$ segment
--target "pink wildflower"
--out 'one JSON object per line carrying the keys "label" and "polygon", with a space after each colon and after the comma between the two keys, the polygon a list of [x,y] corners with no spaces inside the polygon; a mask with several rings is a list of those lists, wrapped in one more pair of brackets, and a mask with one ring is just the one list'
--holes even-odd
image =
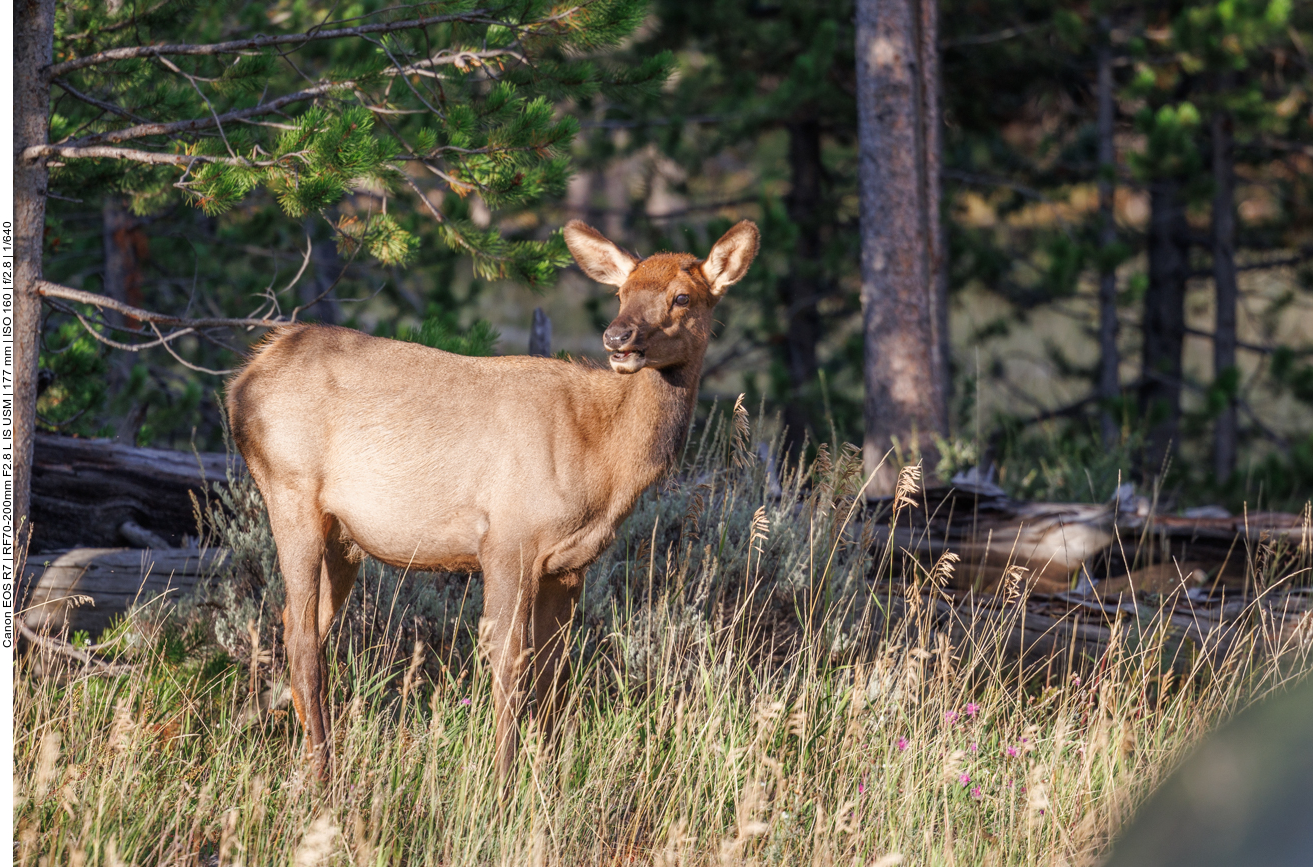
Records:
{"label": "pink wildflower", "polygon": [[460,704],[466,706],[471,705],[471,699],[468,697],[466,697],[461,700]]}
{"label": "pink wildflower", "polygon": [[1014,747],[1010,746],[1006,748],[1006,755],[1009,757],[1016,757],[1018,754],[1018,750]]}
{"label": "pink wildflower", "polygon": [[970,794],[973,799],[979,800],[982,798],[982,794],[981,790],[978,786],[972,788]]}
{"label": "pink wildflower", "polygon": [[907,738],[900,737],[896,743],[896,747],[900,752],[906,750],[908,743]]}
{"label": "pink wildflower", "polygon": [[971,781],[969,774],[964,772],[959,777],[959,783],[964,787],[968,785]]}
{"label": "pink wildflower", "polygon": [[968,717],[974,718],[977,714],[979,710],[979,706],[974,703],[968,703],[965,708],[965,712]]}
{"label": "pink wildflower", "polygon": [[973,753],[978,752],[978,745],[976,742],[972,742],[969,747],[969,751]]}
{"label": "pink wildflower", "polygon": [[950,711],[945,714],[945,721],[950,724],[955,723],[958,718],[958,713],[955,711]]}

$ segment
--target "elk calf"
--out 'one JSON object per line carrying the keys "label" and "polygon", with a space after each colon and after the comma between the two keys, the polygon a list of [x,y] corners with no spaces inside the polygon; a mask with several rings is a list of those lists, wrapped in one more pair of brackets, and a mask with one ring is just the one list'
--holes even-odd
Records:
{"label": "elk calf", "polygon": [[619,288],[620,312],[602,336],[611,369],[535,357],[471,358],[336,327],[291,324],[274,330],[229,384],[227,402],[234,437],[267,507],[287,591],[283,619],[295,709],[308,735],[316,770],[322,778],[330,772],[330,723],[324,695],[326,672],[322,646],[332,621],[357,577],[352,545],[388,564],[420,571],[484,572],[485,602],[481,632],[493,675],[497,770],[506,780],[514,764],[526,662],[531,650],[541,717],[547,732],[567,682],[567,632],[586,569],[603,553],[640,494],[673,464],[686,438],[716,305],[729,286],[742,279],[758,249],[758,228],[746,220],[727,231],[703,262],[689,254],[660,253],[639,261],[581,222],[573,221],[563,230],[571,253],[588,277]]}

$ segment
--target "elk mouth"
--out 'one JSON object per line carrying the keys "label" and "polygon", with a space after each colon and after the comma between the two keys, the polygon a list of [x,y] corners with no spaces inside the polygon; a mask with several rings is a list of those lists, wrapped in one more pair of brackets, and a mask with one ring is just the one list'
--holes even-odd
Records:
{"label": "elk mouth", "polygon": [[614,352],[609,356],[610,365],[616,372],[626,374],[635,373],[646,365],[646,357],[644,351],[633,349]]}

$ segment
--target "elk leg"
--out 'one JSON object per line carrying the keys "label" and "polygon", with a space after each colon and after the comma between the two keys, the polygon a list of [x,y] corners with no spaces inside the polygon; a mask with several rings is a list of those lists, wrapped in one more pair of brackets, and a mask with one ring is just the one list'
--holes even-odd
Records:
{"label": "elk leg", "polygon": [[550,743],[553,737],[555,717],[564,706],[569,685],[570,660],[568,651],[570,626],[575,606],[581,592],[583,572],[573,572],[543,580],[540,584],[533,612],[535,683],[537,711],[544,740]]}
{"label": "elk leg", "polygon": [[288,656],[294,705],[309,738],[309,745],[316,772],[322,780],[327,778],[330,764],[323,690],[324,682],[318,624],[321,566],[324,550],[323,524],[320,518],[288,506],[291,496],[265,497],[286,589],[286,604],[283,614],[285,644]]}
{"label": "elk leg", "polygon": [[519,719],[524,703],[523,684],[528,652],[528,631],[532,599],[531,582],[522,578],[518,556],[514,565],[494,566],[485,561],[485,608],[480,630],[480,638],[492,670],[496,736],[495,761],[500,780],[509,788],[518,745]]}
{"label": "elk leg", "polygon": [[[329,687],[329,673],[326,655],[322,649],[327,642],[332,622],[351,592],[358,573],[358,564],[349,557],[349,543],[342,538],[340,524],[334,519],[330,519],[326,530],[319,587],[318,620],[318,636],[321,647],[320,658],[322,683],[326,692]],[[330,716],[331,702],[325,701],[324,714],[326,730],[331,731]]]}

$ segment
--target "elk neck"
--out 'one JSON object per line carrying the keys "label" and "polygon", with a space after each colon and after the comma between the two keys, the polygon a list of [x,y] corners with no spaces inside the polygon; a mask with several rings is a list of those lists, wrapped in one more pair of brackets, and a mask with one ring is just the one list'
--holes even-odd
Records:
{"label": "elk neck", "polygon": [[631,375],[618,375],[619,395],[613,422],[616,426],[614,442],[626,444],[625,448],[636,462],[635,481],[641,482],[644,488],[671,467],[678,458],[684,444],[697,397],[704,351],[683,364],[658,370],[645,368]]}

